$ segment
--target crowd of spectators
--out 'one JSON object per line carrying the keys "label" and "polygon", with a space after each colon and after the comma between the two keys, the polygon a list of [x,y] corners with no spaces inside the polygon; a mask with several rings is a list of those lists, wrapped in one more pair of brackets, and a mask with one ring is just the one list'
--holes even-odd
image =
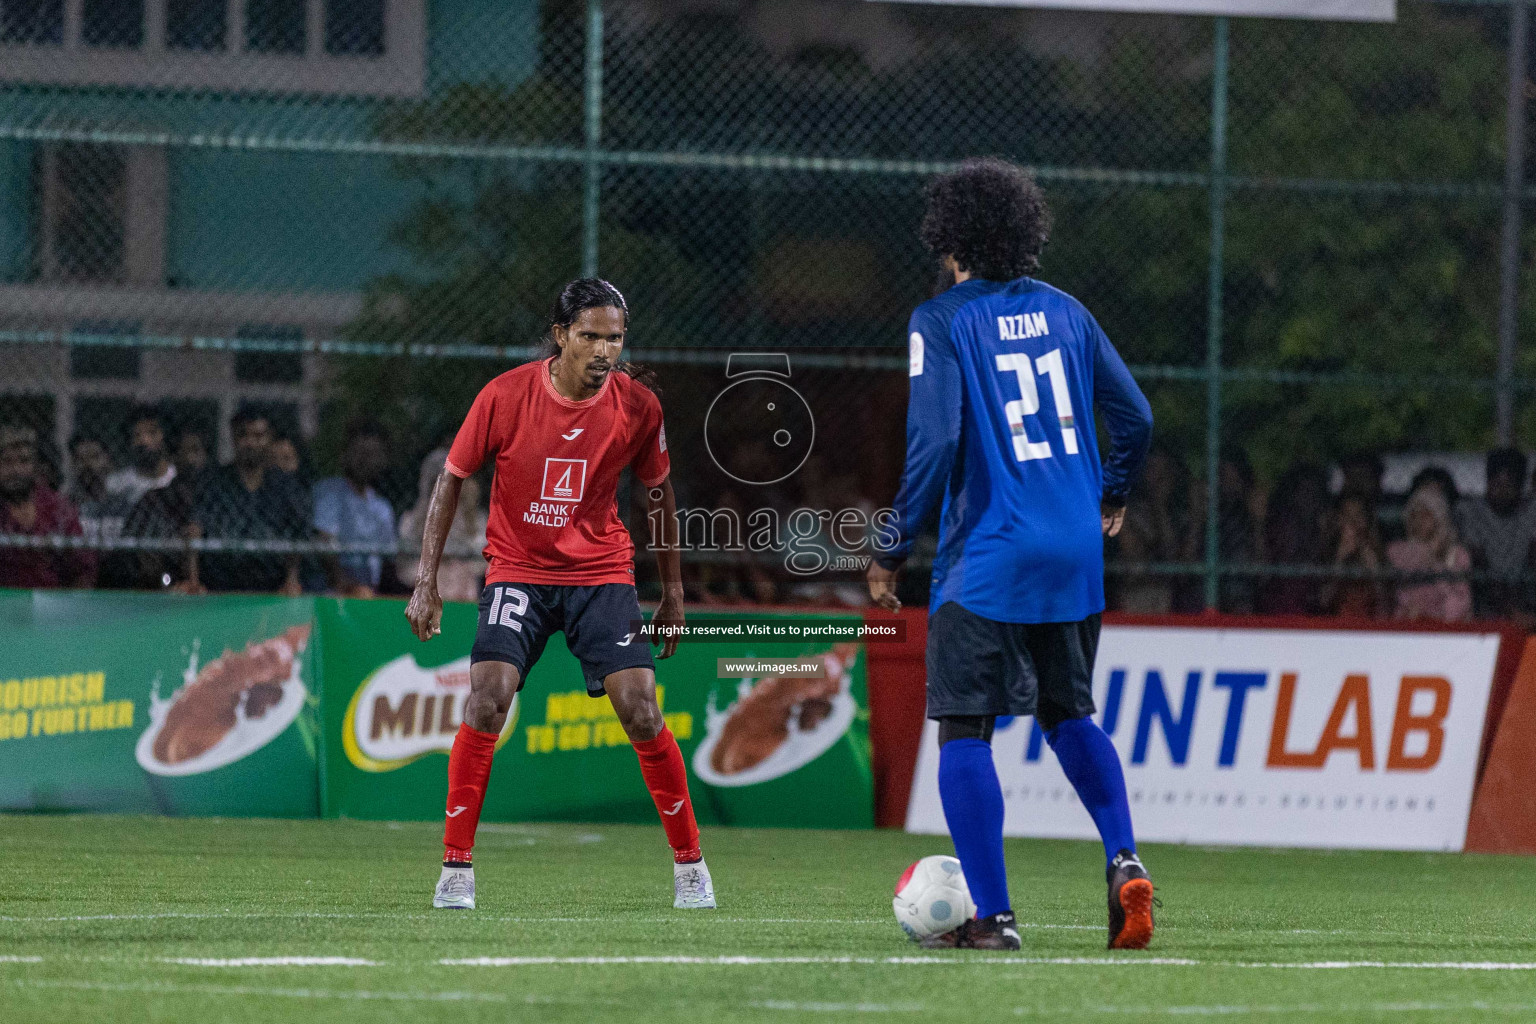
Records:
{"label": "crowd of spectators", "polygon": [[[0,534],[40,538],[36,546],[0,545],[0,587],[91,587],[209,592],[330,593],[361,597],[408,592],[415,579],[421,531],[433,485],[446,459],[446,442],[421,459],[414,503],[399,510],[379,489],[385,474],[403,469],[382,426],[364,418],[348,424],[333,475],[315,480],[302,437],[280,431],[263,411],[242,410],[230,421],[231,460],[215,464],[211,437],[195,429],[168,430],[160,411],[146,405],[133,410],[119,439],[81,433],[70,440],[67,482],[54,484],[34,430],[0,426]],[[1536,627],[1536,506],[1526,456],[1512,447],[1487,453],[1485,493],[1462,497],[1450,472],[1434,464],[1421,469],[1403,494],[1384,494],[1382,460],[1367,452],[1346,457],[1333,472],[1312,462],[1294,465],[1265,490],[1240,451],[1224,453],[1218,474],[1219,608],[1224,612],[1457,622],[1478,618],[1514,619]],[[1199,612],[1205,605],[1207,490],[1175,452],[1155,448],[1130,502],[1123,530],[1107,551],[1110,608],[1140,614]],[[704,603],[863,604],[863,591],[853,572],[802,575],[740,552],[687,560],[689,601]],[[476,601],[483,578],[487,512],[480,480],[466,480],[438,580],[447,600]],[[755,504],[774,497],[785,508],[876,510],[853,476],[813,457],[794,478],[794,493],[750,495]],[[219,541],[333,542],[372,550],[244,550],[186,544],[201,538]],[[699,506],[747,517],[746,496],[727,490]],[[81,538],[63,546],[42,538]],[[813,537],[798,540],[803,551],[818,543]]]}
{"label": "crowd of spectators", "polygon": [[[1371,453],[1358,453],[1341,460],[1333,487],[1327,468],[1306,462],[1285,471],[1267,492],[1259,487],[1243,454],[1227,452],[1220,461],[1218,513],[1221,577],[1217,607],[1224,612],[1453,622],[1498,618],[1536,625],[1536,495],[1527,491],[1528,458],[1517,448],[1499,448],[1487,453],[1485,493],[1462,496],[1450,471],[1433,463],[1421,469],[1400,496],[1383,493],[1383,461]],[[1130,613],[1200,612],[1204,605],[1204,581],[1191,568],[1206,555],[1206,493],[1171,452],[1157,450],[1150,455],[1147,470],[1131,499],[1121,537],[1111,544],[1110,607]]]}
{"label": "crowd of spectators", "polygon": [[[392,553],[417,547],[429,489],[446,456],[445,448],[430,453],[422,465],[422,496],[402,517],[377,488],[392,459],[389,439],[379,423],[363,418],[348,424],[337,475],[312,481],[304,445],[296,436],[277,432],[267,413],[243,408],[229,423],[233,457],[225,464],[212,463],[210,439],[194,428],[169,432],[158,409],[142,405],[129,414],[121,441],[127,465],[114,467],[111,438],[81,433],[70,440],[69,481],[61,490],[50,481],[34,429],[22,426],[0,427],[0,534],[39,538],[38,546],[0,546],[0,587],[43,588],[169,589],[184,593],[261,592],[289,595],[324,592],[360,597],[407,592],[415,577],[417,557]],[[483,545],[486,519],[476,486],[465,489],[444,569],[444,596],[457,601],[476,598],[485,566],[476,551]],[[201,539],[229,542],[335,542],[343,546],[373,546],[373,552],[202,550],[184,542]],[[75,544],[48,544],[46,538],[80,538]]]}

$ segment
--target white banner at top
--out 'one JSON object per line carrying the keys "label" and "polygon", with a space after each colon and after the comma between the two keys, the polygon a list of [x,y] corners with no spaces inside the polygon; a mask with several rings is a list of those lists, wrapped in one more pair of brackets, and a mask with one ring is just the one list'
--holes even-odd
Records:
{"label": "white banner at top", "polygon": [[1134,13],[1201,15],[1223,15],[1239,17],[1278,17],[1323,20],[1393,22],[1396,16],[1396,0],[895,0],[893,1],[978,6],[1064,9]]}

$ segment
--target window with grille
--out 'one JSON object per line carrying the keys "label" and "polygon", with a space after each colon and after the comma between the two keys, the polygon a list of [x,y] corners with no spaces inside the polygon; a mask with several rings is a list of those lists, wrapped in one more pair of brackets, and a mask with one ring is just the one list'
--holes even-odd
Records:
{"label": "window with grille", "polygon": [[0,43],[56,45],[62,44],[64,36],[64,0],[0,0]]}
{"label": "window with grille", "polygon": [[418,96],[425,86],[426,0],[39,0],[0,0],[0,82],[102,86],[204,88],[272,92],[391,96]]}
{"label": "window with grille", "polygon": [[303,54],[306,49],[306,0],[246,0],[246,48],[252,52],[281,54]]}
{"label": "window with grille", "polygon": [[45,281],[115,282],[123,277],[127,207],[127,159],[119,147],[67,144],[39,148],[35,177],[39,185],[38,276]]}
{"label": "window with grille", "polygon": [[223,0],[166,0],[166,46],[172,49],[200,51],[216,51],[225,49],[227,44],[227,3]]}
{"label": "window with grille", "polygon": [[328,54],[342,56],[379,56],[385,52],[385,0],[325,0],[325,49]]}
{"label": "window with grille", "polygon": [[133,48],[142,46],[144,41],[144,0],[82,0],[81,38],[85,45],[93,47]]}

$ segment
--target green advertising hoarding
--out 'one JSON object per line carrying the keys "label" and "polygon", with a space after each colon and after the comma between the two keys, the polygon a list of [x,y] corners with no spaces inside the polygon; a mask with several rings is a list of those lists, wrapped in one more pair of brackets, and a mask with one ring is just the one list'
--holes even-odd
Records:
{"label": "green advertising hoarding", "polygon": [[[695,808],[701,824],[860,828],[874,825],[863,649],[854,643],[746,642],[680,644],[674,657],[657,663],[658,693],[663,713],[688,763]],[[477,610],[468,604],[445,607],[441,635],[424,645],[406,629],[399,601],[319,601],[324,688],[324,814],[385,819],[434,819],[444,812],[447,754],[462,717]],[[588,697],[579,664],[556,636],[530,674],[502,733],[482,813],[485,820],[565,819],[649,822],[657,815],[640,775],[635,755],[607,699]],[[812,656],[825,662],[827,679],[811,713],[783,679],[717,678],[717,661],[726,656],[773,658]]]}
{"label": "green advertising hoarding", "polygon": [[314,816],[319,812],[317,698],[315,691],[313,601],[262,597],[192,598],[169,595],[11,591],[0,597],[0,809],[138,811],[180,815]]}
{"label": "green advertising hoarding", "polygon": [[[447,758],[469,688],[469,656],[478,614],[472,604],[445,607],[442,634],[423,645],[407,630],[401,601],[73,592],[0,592],[0,810],[136,811],[185,815],[346,816],[386,819],[435,819],[443,814]],[[871,827],[873,823],[864,654],[858,643],[753,640],[681,644],[675,657],[658,663],[658,697],[685,757],[700,823],[754,826]],[[485,820],[655,821],[655,812],[628,741],[608,701],[587,696],[578,664],[557,635],[530,676],[498,746],[484,812]],[[807,658],[823,667],[821,679],[718,677],[719,658]]]}

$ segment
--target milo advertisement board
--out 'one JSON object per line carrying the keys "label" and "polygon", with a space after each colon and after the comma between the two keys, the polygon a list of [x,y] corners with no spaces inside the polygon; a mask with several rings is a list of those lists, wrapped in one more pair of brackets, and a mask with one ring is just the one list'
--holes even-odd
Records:
{"label": "milo advertisement board", "polygon": [[265,597],[205,599],[160,595],[10,591],[0,596],[0,627],[7,638],[0,671],[0,808],[18,810],[100,810],[192,814],[312,816],[319,812],[317,694],[315,689],[313,601]]}
{"label": "milo advertisement board", "polygon": [[[689,767],[695,808],[701,824],[813,827],[873,827],[863,648],[859,644],[777,637],[681,643],[674,658],[658,662],[658,701]],[[319,601],[323,653],[325,754],[323,796],[324,814],[387,819],[436,819],[444,813],[446,758],[462,719],[477,612],[474,605],[445,605],[441,635],[423,644],[409,632],[400,601]],[[483,820],[557,819],[654,822],[657,816],[627,737],[608,699],[588,696],[579,664],[556,635],[529,674],[500,738],[484,805]],[[695,615],[690,625],[717,617]]]}
{"label": "milo advertisement board", "polygon": [[[438,819],[444,811],[446,764],[470,691],[470,655],[478,609],[466,604],[445,607],[441,635],[423,645],[408,630],[401,601],[44,591],[0,594],[0,810],[147,812],[176,815],[349,816],[381,819]],[[752,826],[870,827],[873,820],[863,645],[796,629],[789,617],[767,617],[749,634],[720,614],[691,616],[689,630],[723,623],[725,638],[689,635],[672,658],[658,663],[658,701],[685,758],[700,823]],[[485,820],[549,819],[654,822],[657,816],[625,733],[608,699],[588,697],[579,665],[556,635],[530,674],[500,736],[484,810]],[[830,619],[857,626],[857,615]]]}

